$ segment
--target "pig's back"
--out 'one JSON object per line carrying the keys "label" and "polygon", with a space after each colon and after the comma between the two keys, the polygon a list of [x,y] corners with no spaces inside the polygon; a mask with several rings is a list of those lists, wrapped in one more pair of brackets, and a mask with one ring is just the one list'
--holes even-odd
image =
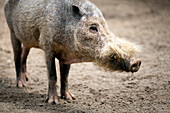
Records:
{"label": "pig's back", "polygon": [[[59,13],[58,13],[61,0],[7,0],[5,6],[5,14],[8,25],[11,31],[13,31],[18,39],[22,42],[30,46],[34,47],[38,47],[39,45],[39,37],[42,30],[43,29],[49,29],[51,28],[47,28],[50,26],[50,16],[53,15],[60,17]],[[54,21],[54,18],[51,18],[52,20],[52,22],[57,21],[57,17]],[[57,24],[59,24],[58,22]],[[54,6],[51,6],[52,5]]]}
{"label": "pig's back", "polygon": [[[6,2],[5,9],[5,13],[8,25],[10,29],[11,30],[15,33],[16,37],[22,42],[30,46],[31,47],[39,47],[40,43],[39,40],[44,40],[42,39],[38,39],[40,38],[40,34],[45,35],[47,36],[45,37],[50,37],[59,36],[57,37],[55,38],[59,38],[63,37],[59,35],[61,35],[65,33],[64,29],[66,25],[66,21],[73,21],[71,20],[70,20],[71,12],[70,14],[71,8],[71,4],[81,6],[87,2],[87,0],[7,0]],[[61,40],[63,39],[58,39]]]}

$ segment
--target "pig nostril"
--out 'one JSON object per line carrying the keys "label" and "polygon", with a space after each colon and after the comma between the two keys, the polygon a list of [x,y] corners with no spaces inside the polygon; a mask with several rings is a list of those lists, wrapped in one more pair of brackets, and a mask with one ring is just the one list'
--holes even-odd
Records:
{"label": "pig nostril", "polygon": [[137,67],[137,64],[136,63],[132,65],[132,67],[133,69]]}
{"label": "pig nostril", "polygon": [[134,60],[133,63],[132,62],[130,68],[131,72],[137,72],[139,69],[141,64],[141,60]]}

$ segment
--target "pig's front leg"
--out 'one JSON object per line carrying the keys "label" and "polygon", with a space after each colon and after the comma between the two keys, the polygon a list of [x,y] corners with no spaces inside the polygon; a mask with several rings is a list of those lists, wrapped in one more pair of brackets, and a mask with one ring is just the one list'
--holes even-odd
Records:
{"label": "pig's front leg", "polygon": [[61,98],[65,99],[70,101],[75,100],[75,96],[69,92],[68,87],[68,76],[70,68],[70,64],[63,64],[61,60],[60,63],[60,69],[61,83]]}
{"label": "pig's front leg", "polygon": [[56,71],[55,60],[54,54],[51,52],[47,52],[45,53],[46,55],[46,60],[48,75],[48,81],[49,79],[48,84],[48,96],[46,100],[46,102],[51,103],[53,103],[58,104],[59,102],[59,98],[58,98],[56,85],[57,81]]}

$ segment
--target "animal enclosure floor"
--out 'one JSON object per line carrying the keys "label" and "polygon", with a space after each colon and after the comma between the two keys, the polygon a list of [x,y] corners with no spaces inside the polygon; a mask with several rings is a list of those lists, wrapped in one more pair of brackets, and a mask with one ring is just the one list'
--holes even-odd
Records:
{"label": "animal enclosure floor", "polygon": [[[111,113],[111,112],[120,113],[170,113],[170,0],[90,0],[100,8],[108,23],[110,30],[119,36],[125,38],[142,46],[142,52],[136,55],[138,57],[143,61],[140,70],[136,73],[121,73],[115,72],[109,73],[99,69],[91,63],[72,64],[71,71],[69,77],[69,90],[77,97],[76,100],[71,103],[61,100],[59,105],[53,105],[45,103],[45,97],[46,99],[48,81],[47,76],[47,72],[45,64],[43,51],[38,49],[31,49],[28,59],[28,73],[31,79],[27,83],[27,88],[16,88],[16,79],[14,65],[12,48],[11,46],[9,30],[5,20],[3,9],[4,0],[0,0],[0,5],[0,113],[19,113],[23,112],[28,113],[37,113],[42,112],[49,113],[53,112],[62,113]],[[58,87],[60,87],[59,76],[58,77]],[[58,71],[58,64],[57,69]]]}

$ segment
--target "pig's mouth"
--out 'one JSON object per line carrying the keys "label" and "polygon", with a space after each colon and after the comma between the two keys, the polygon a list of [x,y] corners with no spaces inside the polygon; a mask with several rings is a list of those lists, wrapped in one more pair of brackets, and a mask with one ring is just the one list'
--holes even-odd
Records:
{"label": "pig's mouth", "polygon": [[141,61],[140,59],[130,58],[125,58],[127,59],[121,58],[123,57],[117,58],[117,57],[113,55],[109,55],[108,57],[104,57],[102,58],[96,59],[95,63],[100,67],[102,67],[104,70],[112,72],[113,71],[118,71],[123,72],[123,71],[127,72],[131,72],[133,73],[138,71],[141,65]]}
{"label": "pig's mouth", "polygon": [[138,71],[139,69],[141,64],[141,60],[133,58],[129,59],[131,60],[126,60],[122,58],[119,59],[121,60],[116,60],[111,57],[105,62],[101,62],[103,63],[101,65],[99,64],[101,66],[106,70],[111,71],[117,71],[124,72],[122,71],[131,72],[133,73]]}

